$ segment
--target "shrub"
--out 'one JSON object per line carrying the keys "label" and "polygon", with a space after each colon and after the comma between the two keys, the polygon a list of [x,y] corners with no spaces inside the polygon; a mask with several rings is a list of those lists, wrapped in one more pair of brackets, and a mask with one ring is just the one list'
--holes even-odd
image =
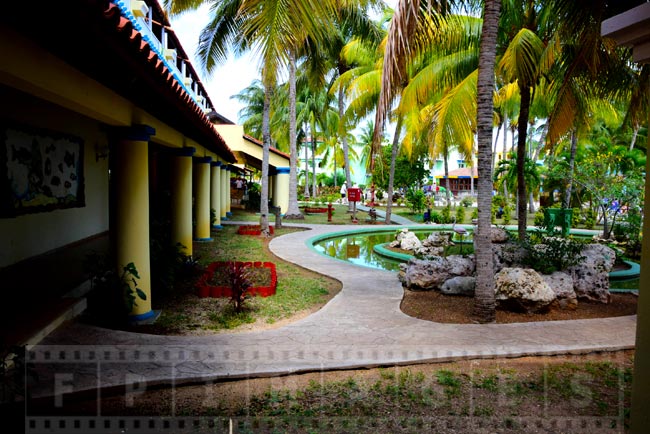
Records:
{"label": "shrub", "polygon": [[460,205],[464,207],[469,207],[473,205],[474,201],[472,197],[470,196],[466,196],[462,198],[460,202]]}
{"label": "shrub", "polygon": [[502,218],[503,224],[508,224],[510,223],[511,213],[512,211],[509,205],[507,204],[505,205],[503,209],[503,214]]}
{"label": "shrub", "polygon": [[555,271],[560,271],[572,266],[576,265],[583,261],[585,257],[581,255],[584,244],[572,238],[551,237],[540,234],[538,237],[531,237],[524,243],[528,254],[525,262],[535,270],[544,274],[550,274]]}
{"label": "shrub", "polygon": [[434,223],[440,224],[443,223],[443,219],[441,213],[432,210],[430,215],[431,217],[431,221]]}
{"label": "shrub", "polygon": [[572,219],[571,223],[572,227],[576,228],[580,225],[582,221],[583,215],[581,208],[576,207],[572,209]]}
{"label": "shrub", "polygon": [[544,212],[544,208],[542,207],[535,213],[534,220],[534,226],[541,228],[544,226],[544,218],[545,220]]}
{"label": "shrub", "polygon": [[441,214],[441,218],[442,222],[440,223],[451,223],[451,208],[449,204],[442,209]]}
{"label": "shrub", "polygon": [[473,220],[478,219],[478,208],[474,208],[471,215],[471,219]]}
{"label": "shrub", "polygon": [[595,225],[596,217],[595,213],[592,209],[588,209],[585,213],[585,222],[584,224],[586,229],[593,229]]}
{"label": "shrub", "polygon": [[413,213],[418,213],[422,212],[425,208],[426,200],[426,196],[422,190],[413,188],[409,188],[406,193],[406,200],[410,208],[412,209]]}
{"label": "shrub", "polygon": [[465,217],[465,207],[463,206],[461,206],[456,209],[455,218],[456,216],[456,222],[460,224],[464,223]]}

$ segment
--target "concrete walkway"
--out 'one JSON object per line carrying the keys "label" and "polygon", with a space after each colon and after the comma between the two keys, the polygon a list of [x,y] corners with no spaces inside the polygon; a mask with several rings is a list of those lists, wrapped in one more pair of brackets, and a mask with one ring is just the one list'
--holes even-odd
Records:
{"label": "concrete walkway", "polygon": [[268,331],[221,334],[200,337],[156,336],[108,330],[77,323],[70,324],[56,331],[35,347],[30,357],[41,377],[32,392],[35,396],[50,395],[58,390],[75,391],[126,385],[198,383],[220,379],[278,375],[298,372],[408,364],[468,358],[511,357],[629,349],[634,347],[636,316],[601,319],[490,325],[464,325],[432,323],[406,316],[399,308],[403,290],[394,273],[354,265],[319,255],[306,244],[310,238],[336,231],[357,230],[359,225],[340,226],[311,225],[309,230],[273,238],[270,249],[282,259],[341,280],[343,290],[318,312],[284,327]]}

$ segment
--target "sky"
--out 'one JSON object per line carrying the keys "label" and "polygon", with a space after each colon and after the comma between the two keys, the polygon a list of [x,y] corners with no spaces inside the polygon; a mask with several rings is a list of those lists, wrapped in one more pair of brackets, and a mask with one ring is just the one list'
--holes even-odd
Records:
{"label": "sky", "polygon": [[[209,21],[209,5],[203,5],[200,9],[170,19],[173,28],[182,45],[199,75],[217,112],[234,122],[238,122],[238,112],[244,107],[230,96],[237,94],[251,84],[253,80],[259,79],[260,63],[258,59],[249,54],[245,54],[236,59],[231,55],[226,63],[217,67],[212,75],[208,76],[204,73],[196,56],[196,48],[200,32]],[[398,0],[385,0],[386,3],[394,7]]]}
{"label": "sky", "polygon": [[236,123],[238,122],[238,112],[244,107],[230,96],[237,94],[251,84],[253,80],[259,78],[259,62],[251,56],[246,54],[236,59],[232,56],[226,63],[216,68],[214,73],[208,76],[202,71],[201,65],[196,56],[196,49],[200,32],[209,21],[209,5],[204,5],[199,10],[176,17],[170,19],[173,28],[183,47],[190,58],[192,64],[201,77],[202,82],[218,113]]}

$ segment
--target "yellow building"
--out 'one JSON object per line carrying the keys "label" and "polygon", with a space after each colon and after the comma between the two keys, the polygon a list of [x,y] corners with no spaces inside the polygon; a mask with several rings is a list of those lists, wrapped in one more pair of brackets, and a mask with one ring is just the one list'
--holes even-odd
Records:
{"label": "yellow building", "polygon": [[2,319],[14,327],[22,321],[31,324],[42,316],[31,305],[46,305],[51,311],[64,291],[85,280],[81,262],[89,251],[111,251],[118,270],[133,262],[138,272],[137,286],[146,296],[146,300],[138,297],[130,314],[133,322],[152,318],[150,232],[154,221],[168,219],[171,223],[165,237],[184,246],[186,254],[191,255],[193,240],[210,240],[210,211],[219,201],[228,166],[237,160],[206,114],[215,109],[158,4],[152,1],[71,0],[63,2],[11,2],[3,6],[0,22],[0,228],[0,279],[7,309]]}

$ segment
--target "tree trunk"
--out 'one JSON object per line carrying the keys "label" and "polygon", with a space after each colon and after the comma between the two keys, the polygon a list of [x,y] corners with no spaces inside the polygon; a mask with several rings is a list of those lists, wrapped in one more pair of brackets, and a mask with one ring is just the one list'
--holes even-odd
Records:
{"label": "tree trunk", "polygon": [[571,146],[569,162],[569,166],[567,184],[563,201],[562,206],[564,208],[569,208],[572,191],[573,177],[574,176],[575,160],[577,149],[577,134],[574,128],[571,132]]}
{"label": "tree trunk", "polygon": [[495,298],[493,264],[493,256],[491,238],[492,168],[491,164],[493,111],[494,72],[499,14],[501,4],[500,0],[485,0],[484,16],[480,46],[478,79],[477,84],[477,130],[478,152],[478,226],[475,235],[476,284],[472,319],[480,323],[495,323]]}
{"label": "tree trunk", "polygon": [[451,206],[451,198],[450,181],[449,177],[448,158],[448,149],[445,145],[443,156],[444,167],[444,171],[446,182],[446,188],[445,186],[446,192],[447,206]]}
{"label": "tree trunk", "polygon": [[526,144],[529,113],[531,98],[531,91],[529,86],[520,84],[519,88],[521,97],[520,109],[518,121],[517,154],[517,207],[518,229],[518,236],[520,241],[524,241],[526,237],[527,219],[527,195],[525,177]]}
{"label": "tree trunk", "polygon": [[[352,187],[350,167],[349,156],[349,147],[347,139],[347,130],[344,119],[345,112],[344,111],[344,92],[343,85],[341,84],[338,91],[338,101],[339,123],[339,136],[341,140],[344,160],[344,164],[345,176],[348,188]],[[348,201],[349,212],[352,212],[354,206],[353,202]],[[336,151],[334,157],[336,162]]]}
{"label": "tree trunk", "polygon": [[389,168],[389,179],[387,195],[388,195],[387,205],[385,219],[386,224],[391,224],[392,208],[392,199],[394,192],[394,180],[396,160],[398,154],[399,146],[399,137],[401,133],[402,123],[402,117],[398,116],[397,124],[395,130],[391,154],[391,160]]}
{"label": "tree trunk", "polygon": [[268,190],[269,160],[271,136],[270,131],[270,113],[271,85],[269,84],[265,84],[265,89],[263,115],[262,127],[263,143],[262,169],[261,182],[260,222],[261,232],[267,236],[269,236],[269,221],[268,216],[269,208],[268,204],[269,194]]}
{"label": "tree trunk", "polygon": [[309,146],[305,143],[304,142],[305,159],[304,163],[305,167],[305,176],[304,197],[308,199],[310,195],[309,190],[309,161],[308,150]]}
{"label": "tree trunk", "polygon": [[304,215],[300,211],[298,206],[297,191],[297,159],[298,154],[297,147],[297,142],[296,105],[296,73],[295,54],[292,50],[289,54],[289,117],[290,165],[289,192],[289,197],[288,208],[285,212],[285,219],[304,219]]}
{"label": "tree trunk", "polygon": [[[507,126],[508,122],[508,118],[504,116],[504,132],[503,141],[502,154],[502,158],[504,161],[508,158],[507,155],[507,136],[508,128]],[[503,183],[503,194],[506,201],[508,200],[508,192],[507,183]]]}
{"label": "tree trunk", "polygon": [[316,184],[317,186],[316,177],[316,152],[317,144],[316,146],[315,127],[315,122],[312,121],[311,129],[312,131],[312,196],[314,199],[317,197]]}
{"label": "tree trunk", "polygon": [[633,134],[630,145],[629,150],[631,151],[634,149],[637,138],[638,137],[639,127],[640,126],[636,125],[633,128]]}
{"label": "tree trunk", "polygon": [[492,156],[492,167],[493,173],[495,169],[498,141],[501,129],[503,126],[503,122],[497,129],[497,131],[496,136],[494,140],[494,144]]}

